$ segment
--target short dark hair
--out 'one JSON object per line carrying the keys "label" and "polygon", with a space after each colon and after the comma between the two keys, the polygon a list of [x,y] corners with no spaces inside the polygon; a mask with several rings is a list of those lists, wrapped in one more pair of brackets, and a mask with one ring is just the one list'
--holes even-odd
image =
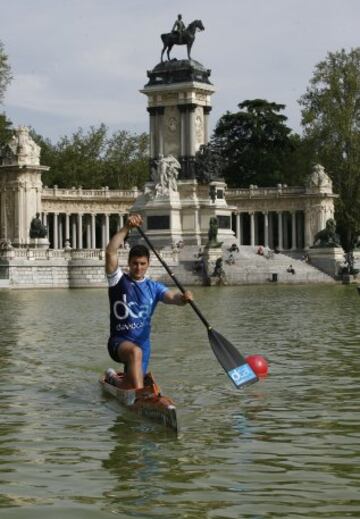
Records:
{"label": "short dark hair", "polygon": [[150,259],[150,252],[148,248],[146,246],[142,245],[135,245],[130,249],[128,259],[129,262],[131,258],[138,257],[146,257],[149,261]]}

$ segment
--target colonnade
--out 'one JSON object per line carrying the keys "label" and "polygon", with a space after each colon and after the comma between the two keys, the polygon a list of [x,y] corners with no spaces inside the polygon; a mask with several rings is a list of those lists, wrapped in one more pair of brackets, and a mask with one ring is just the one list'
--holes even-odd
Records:
{"label": "colonnade", "polygon": [[255,246],[260,244],[264,246],[272,249],[276,248],[280,250],[294,250],[304,248],[305,236],[305,216],[304,211],[271,211],[257,212],[253,211],[247,212],[240,211],[235,214],[236,224],[236,240],[239,245],[250,245]]}
{"label": "colonnade", "polygon": [[42,222],[48,229],[48,234],[51,248],[56,249],[63,249],[66,245],[74,249],[93,249],[100,248],[104,249],[109,241],[111,228],[115,226],[115,230],[120,229],[124,224],[125,213],[119,214],[72,213],[42,212]]}

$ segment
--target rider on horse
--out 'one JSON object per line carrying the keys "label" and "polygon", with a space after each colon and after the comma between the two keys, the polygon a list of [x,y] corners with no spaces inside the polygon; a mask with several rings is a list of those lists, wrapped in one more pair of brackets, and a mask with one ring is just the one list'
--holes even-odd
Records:
{"label": "rider on horse", "polygon": [[182,15],[180,14],[179,14],[174,24],[171,32],[173,33],[177,33],[176,32],[179,34],[179,44],[181,45],[183,41],[183,34],[186,29],[185,25],[182,19]]}

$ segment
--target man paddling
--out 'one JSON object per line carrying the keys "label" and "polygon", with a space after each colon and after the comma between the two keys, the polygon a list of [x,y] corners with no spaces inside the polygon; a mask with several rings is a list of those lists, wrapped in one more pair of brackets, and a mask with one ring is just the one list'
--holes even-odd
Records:
{"label": "man paddling", "polygon": [[118,263],[118,250],[123,244],[129,230],[142,225],[142,217],[136,214],[129,216],[124,227],[117,232],[111,239],[106,248],[106,270],[109,286],[110,314],[110,337],[108,343],[108,350],[112,359],[125,365],[126,374],[124,387],[139,389],[143,387],[144,376],[149,362],[151,347],[150,342],[151,318],[157,304],[160,301],[166,304],[175,304],[181,306],[193,300],[192,292],[188,291],[182,292],[168,289],[165,285],[145,277],[149,264],[150,254],[148,248],[143,245],[136,245],[130,249],[128,260],[128,274],[122,271]]}

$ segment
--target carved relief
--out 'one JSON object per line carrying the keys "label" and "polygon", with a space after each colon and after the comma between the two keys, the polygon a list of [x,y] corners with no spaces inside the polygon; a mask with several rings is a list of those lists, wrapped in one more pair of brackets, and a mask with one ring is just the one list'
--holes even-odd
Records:
{"label": "carved relief", "polygon": [[198,106],[195,111],[195,124],[196,146],[196,150],[198,150],[200,146],[204,143],[204,125],[203,108]]}
{"label": "carved relief", "polygon": [[177,156],[179,151],[180,120],[178,111],[176,107],[167,107],[165,111],[165,129],[164,150],[166,155],[173,155]]}

